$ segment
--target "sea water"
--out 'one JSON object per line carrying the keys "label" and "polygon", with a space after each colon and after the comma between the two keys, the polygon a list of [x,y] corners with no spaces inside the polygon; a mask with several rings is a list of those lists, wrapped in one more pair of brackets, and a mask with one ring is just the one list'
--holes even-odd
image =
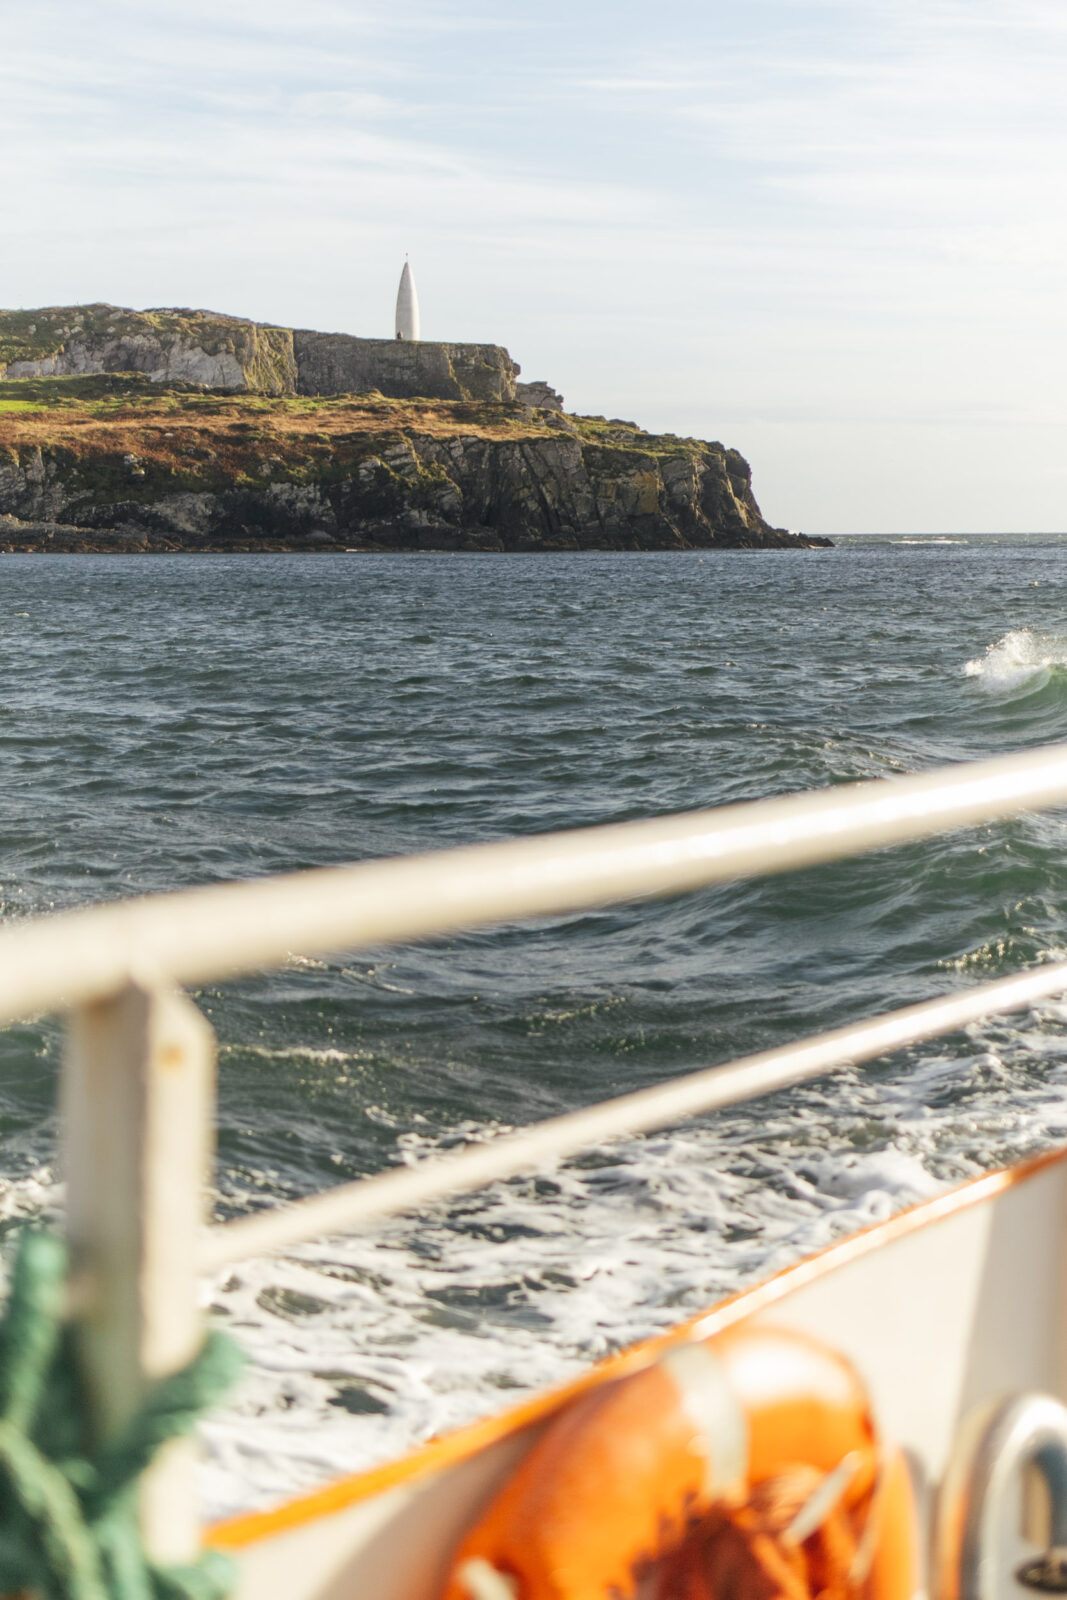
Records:
{"label": "sea water", "polygon": [[[1067,738],[1067,539],[844,540],[833,551],[663,554],[4,557],[0,560],[0,900],[7,919],[154,890],[632,818],[904,773]],[[712,1117],[627,1142],[361,1234],[238,1265],[204,1288],[213,1312],[252,1357],[243,1386],[205,1427],[207,1504],[218,1513],[267,1502],[509,1403],[940,1187],[1067,1138],[1067,1008],[1054,1004]],[[296,951],[283,971],[194,995],[220,1037],[219,1215],[232,1216],[857,1018],[1064,955],[1065,831],[1062,814],[984,827],[787,877],[732,884],[675,899],[324,961]],[[46,1018],[0,1033],[3,1227],[10,1242],[24,1218],[62,1208],[53,1162],[59,1023]]]}

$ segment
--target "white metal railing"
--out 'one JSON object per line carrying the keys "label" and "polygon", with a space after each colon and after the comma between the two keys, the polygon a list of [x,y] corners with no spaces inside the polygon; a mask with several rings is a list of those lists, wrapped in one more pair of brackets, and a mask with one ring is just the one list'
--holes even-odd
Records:
{"label": "white metal railing", "polygon": [[47,1010],[63,1009],[117,993],[128,981],[189,985],[222,981],[283,963],[291,952],[324,954],[432,937],[504,921],[570,913],[643,897],[668,895],[747,876],[783,872],[1067,801],[1067,746],[1054,746],[1015,756],[899,779],[879,780],[711,810],[243,882],[61,913],[0,928],[0,1023]]}
{"label": "white metal railing", "polygon": [[[562,914],[815,864],[1067,802],[1067,744],[1001,759],[714,810],[203,889],[64,913],[0,928],[0,1022],[55,1008],[71,1012],[70,1044],[62,1082],[62,1138],[73,1271],[71,1301],[104,1435],[122,1423],[151,1380],[184,1364],[199,1340],[195,1293],[199,1271],[484,1184],[608,1138],[649,1130],[929,1038],[1067,990],[1067,962],[1049,965],[698,1073],[503,1137],[413,1169],[395,1171],[203,1232],[201,1212],[214,1116],[214,1041],[209,1027],[180,986],[232,978],[284,962],[291,952],[322,954],[436,936],[508,920]],[[145,1537],[156,1559],[187,1560],[197,1541],[191,1455],[178,1445],[154,1469],[141,1500]]]}

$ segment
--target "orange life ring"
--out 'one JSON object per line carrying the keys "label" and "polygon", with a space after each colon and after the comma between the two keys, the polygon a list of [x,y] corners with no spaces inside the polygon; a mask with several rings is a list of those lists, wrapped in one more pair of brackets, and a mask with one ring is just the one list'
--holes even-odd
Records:
{"label": "orange life ring", "polygon": [[[556,1417],[462,1543],[454,1559],[444,1600],[595,1600],[631,1596],[642,1573],[662,1572],[649,1591],[664,1600],[701,1600],[715,1592],[699,1545],[726,1527],[763,1566],[759,1590],[799,1599],[805,1593],[859,1600],[911,1600],[918,1589],[918,1541],[910,1482],[902,1458],[881,1452],[865,1390],[848,1361],[804,1335],[772,1328],[743,1326],[705,1342],[678,1346],[652,1367],[586,1393]],[[777,1521],[761,1512],[760,1499],[778,1493]],[[739,1593],[737,1580],[718,1586]]]}

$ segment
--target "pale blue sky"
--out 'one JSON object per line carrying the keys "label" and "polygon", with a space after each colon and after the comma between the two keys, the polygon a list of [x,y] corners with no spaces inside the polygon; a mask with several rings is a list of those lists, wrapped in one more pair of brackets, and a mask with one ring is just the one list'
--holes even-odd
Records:
{"label": "pale blue sky", "polygon": [[132,305],[186,304],[366,335],[389,334],[397,274],[409,250],[420,290],[424,337],[503,342],[531,377],[555,382],[571,407],[727,441],[753,461],[757,494],[772,521],[813,531],[1067,528],[1067,92],[1067,0],[544,0],[521,6],[486,0],[0,0],[0,191],[5,247],[0,258],[0,305],[32,305],[101,299]]}

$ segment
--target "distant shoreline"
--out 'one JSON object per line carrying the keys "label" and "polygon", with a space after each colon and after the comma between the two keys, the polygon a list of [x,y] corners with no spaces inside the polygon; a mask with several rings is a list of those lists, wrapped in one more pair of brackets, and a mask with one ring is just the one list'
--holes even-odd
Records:
{"label": "distant shoreline", "polygon": [[415,546],[388,546],[380,544],[344,545],[336,541],[262,541],[255,543],[223,540],[183,544],[171,539],[144,537],[128,530],[90,530],[71,525],[24,521],[0,513],[0,554],[85,555],[123,556],[300,554],[317,556],[342,556],[483,555],[592,556],[606,554],[640,555],[730,553],[752,548],[768,553],[787,553],[801,549],[830,547],[829,539],[824,545],[706,546],[672,550],[599,546],[572,548],[537,545],[491,550],[444,543]]}
{"label": "distant shoreline", "polygon": [[624,419],[574,415],[518,399],[403,398],[371,393],[277,395],[181,382],[163,383],[138,372],[0,379],[0,534],[0,547],[140,552],[191,548],[242,551],[289,549],[526,551],[828,548],[833,541],[770,526],[759,509],[745,457],[720,442],[653,434]]}

